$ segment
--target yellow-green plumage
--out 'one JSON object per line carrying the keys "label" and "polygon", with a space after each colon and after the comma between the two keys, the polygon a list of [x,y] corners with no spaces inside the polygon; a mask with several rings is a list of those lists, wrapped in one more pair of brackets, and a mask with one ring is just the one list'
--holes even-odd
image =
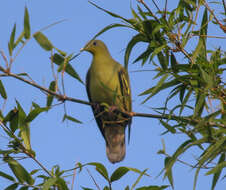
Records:
{"label": "yellow-green plumage", "polygon": [[[93,112],[99,128],[106,142],[106,150],[108,158],[112,163],[118,162],[122,160],[125,156],[125,130],[126,126],[131,124],[131,118],[127,115],[119,112],[118,110],[129,112],[131,111],[131,97],[129,80],[127,72],[124,67],[115,61],[111,56],[107,48],[103,42],[99,40],[92,40],[86,44],[86,45],[82,50],[90,52],[93,56],[93,60],[89,70],[87,74],[86,85],[87,92],[90,102],[99,104],[96,106],[92,106]],[[110,107],[110,109],[106,111],[106,107]]]}

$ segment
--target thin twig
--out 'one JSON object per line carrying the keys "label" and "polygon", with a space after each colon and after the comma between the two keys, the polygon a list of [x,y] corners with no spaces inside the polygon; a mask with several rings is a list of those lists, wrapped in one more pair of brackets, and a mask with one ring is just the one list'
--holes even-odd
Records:
{"label": "thin twig", "polygon": [[136,0],[140,3],[143,4],[143,5],[155,19],[158,23],[160,23],[159,19],[155,16],[151,10],[144,1],[145,0]]}
{"label": "thin twig", "polygon": [[86,168],[87,171],[94,183],[98,190],[101,190],[97,183],[96,182],[94,178],[91,174],[90,171]]}
{"label": "thin twig", "polygon": [[226,14],[226,7],[225,0],[222,0],[223,5],[225,14]]}
{"label": "thin twig", "polygon": [[152,1],[157,9],[158,9],[159,12],[161,12],[161,11],[158,6],[154,0],[152,0]]}
{"label": "thin twig", "polygon": [[163,16],[166,21],[167,9],[168,0],[165,0],[165,5],[164,12],[164,16]]}

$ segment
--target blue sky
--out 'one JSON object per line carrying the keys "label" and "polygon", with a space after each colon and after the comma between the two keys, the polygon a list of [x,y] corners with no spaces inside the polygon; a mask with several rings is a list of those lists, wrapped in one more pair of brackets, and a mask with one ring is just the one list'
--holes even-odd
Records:
{"label": "blue sky", "polygon": [[[104,164],[110,173],[120,166],[134,167],[141,170],[148,168],[148,172],[152,178],[144,177],[138,186],[147,185],[157,185],[170,184],[167,180],[162,181],[162,176],[155,178],[164,166],[164,157],[155,153],[162,148],[162,140],[164,139],[166,146],[166,151],[171,155],[181,143],[184,142],[186,137],[182,135],[173,136],[169,134],[161,136],[164,129],[160,124],[158,120],[149,118],[133,118],[131,140],[127,148],[126,158],[120,163],[113,165],[108,161],[105,152],[105,143],[98,129],[89,106],[68,102],[67,101],[66,106],[68,114],[73,116],[82,121],[84,124],[77,124],[69,122],[62,122],[62,118],[64,114],[64,106],[57,106],[47,113],[43,113],[35,120],[31,124],[31,141],[32,147],[35,151],[38,159],[46,168],[50,169],[54,165],[60,165],[61,169],[69,169],[74,167],[77,162],[85,163],[90,162],[100,162]],[[25,4],[27,6],[30,14],[30,20],[32,33],[37,31],[43,27],[63,19],[67,19],[67,21],[52,27],[43,32],[56,47],[69,53],[78,53],[80,48],[84,46],[92,37],[104,27],[109,24],[120,21],[97,9],[85,0],[69,1],[51,0],[48,1],[42,0],[37,1],[33,0],[28,1],[24,0],[18,1],[8,0],[1,2],[0,11],[0,22],[1,26],[0,37],[0,49],[4,51],[7,55],[9,35],[16,21],[17,27],[17,37],[23,28],[23,17]],[[49,58],[50,54],[39,47],[39,45],[32,39],[22,51],[13,64],[12,72],[16,73],[27,72],[38,84],[48,87],[50,82],[53,80]],[[146,104],[141,104],[143,97],[137,97],[144,90],[154,85],[156,81],[152,79],[155,73],[151,72],[132,72],[143,69],[153,69],[154,67],[150,64],[143,67],[138,64],[130,64],[129,67],[131,83],[133,104],[133,108],[134,112],[154,113],[151,107],[160,107],[163,105],[166,92],[154,97]],[[7,90],[8,98],[5,108],[5,113],[14,107],[16,98],[23,105],[28,114],[32,101],[33,101],[44,107],[47,99],[44,94],[38,90],[19,81],[9,78],[2,79]],[[113,58],[123,64],[124,51],[128,42],[135,33],[127,29],[121,28],[116,28],[100,36],[99,39],[103,40],[107,45]],[[195,170],[178,163],[173,169],[175,188],[177,190],[188,190],[192,189]],[[136,1],[121,0],[107,1],[96,1],[95,2],[106,9],[128,18],[132,17],[130,10],[130,5],[136,7]],[[65,76],[65,86],[67,95],[79,99],[87,100],[85,86],[69,76]],[[80,75],[84,82],[86,73],[90,65],[92,58],[90,54],[84,52],[80,56],[73,60],[72,65]],[[94,184],[86,170],[84,170],[76,176],[74,189],[80,189],[80,185],[96,189]],[[129,173],[113,185],[113,189],[121,189],[127,185],[132,185],[135,181],[137,176]],[[197,189],[209,189],[211,185],[212,176],[204,176],[204,172],[200,171],[200,176],[198,180]],[[192,149],[181,158],[182,160],[194,163],[194,159],[199,153],[197,149]],[[88,167],[98,184],[103,188],[106,183],[96,172],[92,167]],[[20,162],[30,171],[38,167],[31,159],[27,159]],[[134,50],[131,61],[145,48],[139,44]],[[210,48],[216,48],[221,44],[221,40],[209,40]],[[220,181],[215,190],[222,190],[226,185],[226,181]],[[7,186],[8,182],[0,177],[0,190]],[[0,171],[10,172],[7,168],[7,164],[0,163]],[[213,34],[222,36],[215,25],[210,31]],[[6,141],[0,135],[0,147],[4,146]],[[67,180],[70,184],[72,180],[70,176]],[[225,43],[222,43],[222,49],[226,48]],[[159,4],[163,8],[163,0]],[[0,99],[0,107],[4,102]],[[169,3],[170,8],[175,5]],[[0,64],[4,63],[0,57]]]}

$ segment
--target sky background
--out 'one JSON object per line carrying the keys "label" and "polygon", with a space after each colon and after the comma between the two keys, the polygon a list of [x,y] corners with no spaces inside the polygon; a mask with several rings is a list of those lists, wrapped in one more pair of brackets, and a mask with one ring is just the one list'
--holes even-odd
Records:
{"label": "sky background", "polygon": [[[58,165],[63,169],[72,169],[76,163],[100,162],[105,165],[110,174],[117,168],[121,166],[133,167],[142,170],[147,168],[151,178],[143,177],[138,186],[147,185],[169,185],[168,181],[160,177],[156,178],[164,166],[164,157],[156,152],[162,148],[162,142],[164,138],[167,153],[173,154],[179,145],[188,138],[183,135],[161,135],[165,130],[156,119],[135,117],[132,124],[131,141],[127,148],[126,157],[122,162],[113,165],[108,161],[105,151],[105,143],[98,129],[89,106],[67,102],[66,107],[68,114],[82,121],[83,125],[70,122],[62,122],[64,111],[63,105],[56,106],[47,113],[43,113],[31,123],[31,145],[36,154],[37,158],[48,170],[54,165]],[[0,0],[0,48],[8,57],[8,43],[13,24],[17,24],[16,38],[23,29],[24,6],[28,6],[30,16],[31,30],[33,33],[46,26],[62,19],[68,20],[43,32],[56,47],[69,53],[76,53],[98,32],[105,26],[120,21],[99,10],[85,0],[69,0],[65,1],[55,0],[41,0],[37,1],[33,0],[8,1]],[[25,47],[13,64],[12,72],[17,73],[26,72],[39,84],[48,88],[49,83],[53,80],[49,58],[51,53],[45,51],[32,39]],[[155,69],[150,63],[142,67],[138,64],[129,64],[129,70],[132,92],[133,112],[154,113],[151,107],[162,107],[166,97],[167,91],[154,97],[145,104],[140,104],[145,97],[137,97],[140,93],[157,83],[153,80],[154,72],[132,72],[138,70]],[[7,90],[8,98],[4,111],[5,114],[14,107],[16,98],[22,105],[27,114],[33,101],[44,107],[46,103],[46,96],[37,89],[12,78],[4,78],[2,80]],[[122,28],[116,28],[105,33],[98,38],[104,41],[107,45],[113,58],[122,64],[127,43],[136,32]],[[176,190],[192,190],[195,170],[179,163],[173,169],[174,182]],[[127,18],[132,18],[130,6],[136,8],[137,2],[128,0],[100,1],[95,0],[95,3],[108,10]],[[69,76],[65,76],[65,86],[67,96],[87,100],[85,86]],[[91,55],[84,52],[71,63],[84,81],[92,59]],[[74,189],[79,189],[83,186],[96,189],[95,185],[85,169],[76,175]],[[128,172],[119,182],[113,183],[113,189],[123,189],[128,185],[132,185],[138,176]],[[212,176],[204,176],[205,171],[201,171],[196,189],[210,189],[212,181]],[[187,162],[194,163],[194,158],[199,155],[198,149],[191,149],[181,159]],[[90,165],[89,169],[99,186],[103,188],[106,184],[102,177]],[[216,48],[221,45],[222,49],[226,49],[225,40],[208,40],[209,47]],[[29,171],[39,167],[32,160],[28,159],[20,161]],[[144,50],[144,46],[138,44],[132,53],[131,61]],[[0,148],[5,147],[6,142],[4,133],[0,129]],[[210,30],[210,34],[224,36],[215,25]],[[226,182],[222,180],[216,185],[216,190],[225,190]],[[0,189],[4,189],[10,183],[0,177]],[[0,162],[0,171],[11,173],[6,164]],[[177,1],[169,1],[169,8],[175,6]],[[159,1],[160,8],[164,7],[163,1]],[[71,184],[72,178],[68,177],[66,181]],[[5,64],[0,57],[0,65]],[[188,45],[194,48],[195,42]],[[4,101],[0,98],[0,107]],[[154,4],[149,4],[151,8]]]}

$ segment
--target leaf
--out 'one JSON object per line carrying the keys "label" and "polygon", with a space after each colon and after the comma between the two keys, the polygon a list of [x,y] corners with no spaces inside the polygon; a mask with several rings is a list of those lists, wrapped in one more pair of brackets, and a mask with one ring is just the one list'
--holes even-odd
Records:
{"label": "leaf", "polygon": [[82,189],[85,190],[93,190],[93,189],[81,186]]}
{"label": "leaf", "polygon": [[[48,93],[46,106],[49,107],[52,105],[53,100],[54,96],[49,94]],[[56,82],[54,81],[52,81],[49,86],[49,90],[53,91],[54,93],[56,90]]]}
{"label": "leaf", "polygon": [[135,189],[137,190],[163,190],[169,187],[168,185],[164,185],[162,186],[146,186]]}
{"label": "leaf", "polygon": [[14,45],[15,38],[16,28],[16,24],[14,24],[14,26],[10,36],[10,40],[8,45],[9,49],[9,53],[11,57],[12,56],[12,52],[15,46]]}
{"label": "leaf", "polygon": [[166,122],[165,122],[162,120],[160,120],[160,123],[169,131],[174,134],[176,133],[176,132],[175,128],[174,128]]}
{"label": "leaf", "polygon": [[57,180],[56,184],[57,184],[58,187],[59,185],[59,189],[65,190],[69,190],[64,179],[58,177]]}
{"label": "leaf", "polygon": [[17,39],[14,45],[16,47],[20,42],[23,43],[23,40],[22,40],[25,34],[24,31],[22,32],[21,33]]}
{"label": "leaf", "polygon": [[165,160],[165,171],[166,169],[164,177],[167,177],[173,189],[174,189],[174,186],[172,172],[172,168],[171,167],[167,167],[167,164],[168,166],[171,161],[172,157],[166,157]]}
{"label": "leaf", "polygon": [[11,185],[4,189],[5,190],[16,190],[16,188],[17,188],[19,184],[17,183],[15,183]]}
{"label": "leaf", "polygon": [[199,92],[197,96],[196,101],[194,114],[195,118],[197,116],[201,116],[201,114],[202,114],[205,103],[205,99],[206,95],[203,93]]}
{"label": "leaf", "polygon": [[3,84],[1,80],[0,81],[0,96],[1,94],[2,98],[7,99],[7,95]]}
{"label": "leaf", "polygon": [[127,70],[128,68],[128,63],[131,52],[134,46],[139,42],[146,42],[146,38],[141,34],[138,34],[134,36],[133,37],[129,42],[127,45],[124,57],[124,65]]}
{"label": "leaf", "polygon": [[43,185],[43,186],[42,190],[49,190],[52,185],[54,185],[57,180],[57,178],[53,177],[55,178],[50,178],[46,181],[45,182]]}
{"label": "leaf", "polygon": [[[76,79],[83,84],[84,84],[77,72],[74,70],[70,63],[67,63],[66,65],[65,72],[66,72],[71,76]],[[60,65],[64,64],[64,60],[67,58],[64,58],[64,57],[60,55],[55,53],[52,58],[54,63],[58,65]]]}
{"label": "leaf", "polygon": [[25,39],[29,39],[30,37],[30,26],[29,15],[27,7],[25,7],[24,20],[24,35]]}
{"label": "leaf", "polygon": [[26,148],[26,149],[31,150],[30,137],[30,128],[28,123],[26,121],[25,123],[26,115],[26,114],[21,106],[18,101],[16,101],[17,105],[18,113],[19,111],[18,123],[20,131],[20,134],[23,140],[24,144]]}
{"label": "leaf", "polygon": [[15,160],[12,158],[8,156],[8,157],[3,160],[6,162],[7,162],[10,168],[18,180],[18,181],[22,183],[26,182],[30,185],[33,185],[34,181],[30,174],[26,171],[26,169]]}
{"label": "leaf", "polygon": [[50,41],[48,39],[42,32],[36,32],[34,35],[34,37],[37,42],[43,49],[47,51],[51,51],[54,47]]}
{"label": "leaf", "polygon": [[143,172],[141,172],[139,176],[133,185],[132,184],[131,190],[135,188],[135,187],[139,182],[140,180],[143,176],[143,174],[144,176],[147,170],[146,168]]}
{"label": "leaf", "polygon": [[215,187],[222,171],[224,167],[225,169],[226,165],[226,161],[224,161],[225,159],[225,153],[222,153],[220,157],[217,165],[212,169],[205,174],[207,175],[214,174],[213,177],[211,188],[211,190],[214,190]]}
{"label": "leaf", "polygon": [[120,27],[128,27],[129,29],[129,26],[122,24],[114,23],[116,24],[112,24],[108,25],[105,27],[94,36],[93,39],[94,39],[102,34],[107,31],[113,28]]}
{"label": "leaf", "polygon": [[120,178],[126,174],[129,170],[127,167],[120,167],[116,169],[111,176],[110,179],[111,182],[119,180]]}
{"label": "leaf", "polygon": [[95,167],[96,171],[98,171],[108,182],[109,180],[108,174],[107,170],[103,164],[95,162],[91,162],[86,165],[92,165],[96,167],[96,169]]}
{"label": "leaf", "polygon": [[29,122],[28,123],[32,121],[41,113],[45,111],[48,111],[50,109],[46,107],[42,107],[44,108],[36,108],[31,111],[28,115],[25,120],[25,122]]}
{"label": "leaf", "polygon": [[15,181],[15,179],[11,176],[1,171],[0,172],[0,176],[7,179],[11,181]]}
{"label": "leaf", "polygon": [[82,122],[71,116],[65,114],[63,118],[63,121],[66,119],[76,123],[82,124]]}

